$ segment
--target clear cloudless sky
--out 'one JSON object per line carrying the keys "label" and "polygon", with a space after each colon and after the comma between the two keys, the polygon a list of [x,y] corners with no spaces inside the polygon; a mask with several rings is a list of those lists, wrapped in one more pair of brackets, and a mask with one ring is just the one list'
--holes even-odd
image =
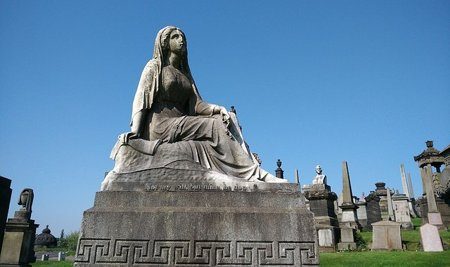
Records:
{"label": "clear cloudless sky", "polygon": [[227,107],[235,105],[247,141],[253,151],[260,155],[265,169],[274,173],[277,158],[281,158],[286,177],[292,182],[295,168],[299,169],[302,184],[310,183],[315,174],[315,165],[321,164],[333,190],[339,194],[342,189],[341,162],[348,161],[354,196],[374,189],[376,181],[385,181],[388,187],[401,190],[400,164],[405,163],[406,171],[411,173],[416,197],[422,194],[420,175],[413,157],[425,149],[425,140],[435,140],[435,148],[442,149],[450,144],[450,1],[210,1],[18,1],[2,0],[0,7],[0,175],[12,179],[12,194],[9,216],[18,208],[17,201],[20,191],[27,186],[35,191],[33,217],[40,226],[39,232],[48,224],[57,237],[63,228],[66,233],[79,229],[83,211],[91,207],[105,173],[114,166],[109,154],[119,134],[128,131],[132,102],[141,71],[151,57],[156,33],[167,24],[182,28],[187,37],[191,70],[204,100]]}

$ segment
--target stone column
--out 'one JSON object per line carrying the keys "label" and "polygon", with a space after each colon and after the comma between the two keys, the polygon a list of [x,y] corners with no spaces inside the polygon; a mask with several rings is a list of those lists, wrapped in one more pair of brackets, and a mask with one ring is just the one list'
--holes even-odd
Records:
{"label": "stone column", "polygon": [[12,191],[10,187],[12,181],[4,177],[0,176],[0,252],[1,252],[4,234],[6,223],[9,207],[10,202],[11,194]]}
{"label": "stone column", "polygon": [[425,175],[426,179],[425,178],[426,190],[427,199],[428,213],[428,220],[429,224],[435,225],[439,228],[443,228],[443,224],[440,212],[438,210],[434,193],[434,191],[432,183],[432,168],[431,164],[427,164],[427,166],[423,168],[424,170]]}
{"label": "stone column", "polygon": [[393,221],[397,220],[395,219],[395,215],[393,209],[393,204],[391,194],[391,192],[389,188],[387,188],[387,200],[389,220]]}
{"label": "stone column", "polygon": [[411,175],[412,174],[408,173],[408,187],[410,194],[410,198],[415,198],[415,196],[412,183],[411,179]]}
{"label": "stone column", "polygon": [[403,192],[406,196],[406,197],[410,198],[410,194],[408,186],[408,184],[405,171],[404,166],[402,163],[400,167],[401,175],[401,179]]}
{"label": "stone column", "polygon": [[426,195],[427,193],[427,185],[426,180],[428,180],[427,175],[426,166],[422,166],[424,167],[420,167],[420,173],[422,182],[423,190],[423,195]]}

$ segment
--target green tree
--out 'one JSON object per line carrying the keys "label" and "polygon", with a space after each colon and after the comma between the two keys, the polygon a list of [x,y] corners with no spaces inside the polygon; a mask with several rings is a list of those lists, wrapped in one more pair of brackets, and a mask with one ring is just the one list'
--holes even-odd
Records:
{"label": "green tree", "polygon": [[59,247],[64,248],[66,248],[68,251],[73,252],[77,249],[76,248],[80,233],[79,231],[74,231],[67,235],[63,238],[59,240]]}

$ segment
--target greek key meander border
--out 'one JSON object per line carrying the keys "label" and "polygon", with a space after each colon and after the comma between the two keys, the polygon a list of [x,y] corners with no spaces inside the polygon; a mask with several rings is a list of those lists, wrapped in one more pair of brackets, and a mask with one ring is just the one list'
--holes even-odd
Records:
{"label": "greek key meander border", "polygon": [[75,263],[106,264],[130,264],[150,266],[181,266],[198,265],[202,266],[231,265],[235,266],[242,265],[258,266],[262,265],[273,266],[280,265],[289,266],[318,265],[318,256],[314,242],[276,241],[246,241],[170,240],[112,239],[80,238],[75,258]]}

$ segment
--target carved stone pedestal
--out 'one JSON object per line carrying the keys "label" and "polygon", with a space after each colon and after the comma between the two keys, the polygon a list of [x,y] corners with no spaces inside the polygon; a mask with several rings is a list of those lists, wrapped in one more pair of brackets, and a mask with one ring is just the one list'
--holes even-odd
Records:
{"label": "carved stone pedestal", "polygon": [[305,198],[309,200],[309,208],[314,214],[315,227],[318,233],[319,243],[319,250],[322,252],[334,252],[336,249],[336,244],[339,235],[338,222],[334,207],[334,202],[337,198],[336,194],[332,192],[330,186],[323,184],[314,184],[304,189]]}
{"label": "carved stone pedestal", "polygon": [[[80,237],[75,258],[75,266],[146,266],[214,266],[218,265],[239,266],[258,266],[262,265],[275,266],[318,266],[319,260],[313,214],[305,208],[304,200],[296,184],[243,183],[232,187],[225,186],[221,187],[207,183],[195,182],[187,183],[151,183],[134,184],[140,191],[105,191],[97,192],[94,207],[84,212]],[[258,186],[264,186],[264,190],[260,190]],[[111,185],[109,188],[120,188]],[[133,185],[128,181],[127,186]]]}
{"label": "carved stone pedestal", "polygon": [[338,244],[338,251],[354,250],[357,248],[355,241],[354,243],[355,228],[346,226],[341,226],[340,231],[341,236],[341,240]]}
{"label": "carved stone pedestal", "polygon": [[[34,220],[22,220],[14,218],[7,220],[4,236],[2,250],[0,256],[0,266],[32,266],[28,263],[37,261],[34,254],[34,243],[36,232],[37,224],[34,224]],[[21,211],[17,211],[16,213],[16,214]]]}
{"label": "carved stone pedestal", "polygon": [[0,254],[1,252],[2,246],[4,233],[9,207],[11,195],[12,191],[10,187],[12,181],[4,177],[0,176]]}

